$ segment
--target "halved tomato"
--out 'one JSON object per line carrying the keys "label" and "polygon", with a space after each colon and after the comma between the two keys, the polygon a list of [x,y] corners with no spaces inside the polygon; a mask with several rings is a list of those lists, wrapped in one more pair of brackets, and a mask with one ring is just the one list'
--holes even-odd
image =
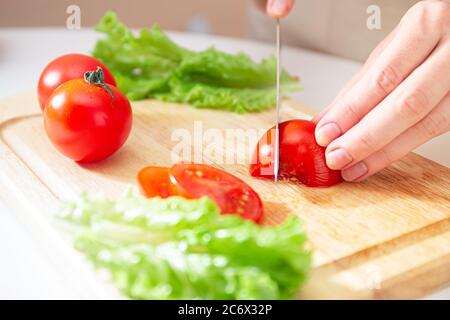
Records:
{"label": "halved tomato", "polygon": [[191,164],[181,163],[173,165],[170,171],[171,175],[181,187],[188,192],[191,197],[195,198],[207,196],[217,203],[223,214],[237,214],[246,219],[252,220],[257,223],[260,221],[263,213],[263,205],[259,196],[250,186],[240,179],[224,171],[205,164]]}
{"label": "halved tomato", "polygon": [[[279,128],[279,176],[283,179],[295,178],[305,185],[312,187],[329,187],[342,181],[341,172],[329,169],[326,164],[325,155],[325,149],[316,143],[314,134],[315,126],[313,122],[305,120],[291,120],[280,123]],[[274,165],[275,131],[275,126],[266,132],[264,136],[260,139],[254,153],[252,161],[250,165],[250,174],[253,176],[273,179]]]}

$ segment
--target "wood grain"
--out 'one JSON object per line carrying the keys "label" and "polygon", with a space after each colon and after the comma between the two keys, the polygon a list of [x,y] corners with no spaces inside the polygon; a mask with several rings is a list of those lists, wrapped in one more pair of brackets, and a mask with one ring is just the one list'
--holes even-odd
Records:
{"label": "wood grain", "polygon": [[[274,123],[274,113],[270,111],[257,114],[238,115],[220,111],[195,109],[189,106],[163,103],[149,100],[133,103],[134,123],[132,133],[124,148],[112,157],[100,163],[79,165],[63,157],[55,151],[45,135],[41,115],[33,94],[24,94],[0,101],[0,155],[2,188],[14,189],[19,201],[27,201],[47,219],[59,200],[72,197],[82,191],[101,192],[112,197],[119,195],[129,184],[133,184],[137,170],[146,165],[170,165],[174,160],[172,151],[180,144],[176,133],[191,133],[193,146],[203,150],[201,161],[214,163],[246,181],[260,193],[267,211],[266,223],[278,223],[288,214],[298,214],[304,221],[311,245],[315,250],[313,276],[300,297],[313,298],[415,298],[450,283],[450,169],[412,153],[363,183],[346,183],[327,189],[308,188],[293,182],[282,182],[275,188],[272,182],[249,177],[247,170],[253,143],[245,134],[249,128],[262,132]],[[203,134],[211,128],[224,135],[223,148],[209,154],[210,142],[201,140],[193,133],[201,124]],[[298,102],[287,100],[283,104],[283,118],[308,118],[313,113]],[[242,163],[222,163],[233,142]],[[243,129],[237,140],[226,134],[231,129]]]}

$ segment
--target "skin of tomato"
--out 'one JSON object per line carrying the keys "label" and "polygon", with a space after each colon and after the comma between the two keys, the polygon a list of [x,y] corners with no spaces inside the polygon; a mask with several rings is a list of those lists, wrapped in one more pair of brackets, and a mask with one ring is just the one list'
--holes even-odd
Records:
{"label": "skin of tomato", "polygon": [[[326,187],[334,185],[342,181],[342,179],[340,171],[332,170],[326,166],[325,153],[325,149],[317,144],[314,136],[315,125],[312,121],[300,120],[290,120],[279,124],[279,172],[280,178],[288,179],[294,177],[307,186],[314,187]],[[273,179],[273,162],[274,138],[275,126],[267,131],[265,135],[259,141],[252,159],[250,167],[250,174],[253,176]]]}
{"label": "skin of tomato", "polygon": [[170,176],[170,168],[166,167],[148,166],[139,171],[137,178],[141,192],[144,196],[148,197],[152,197],[159,196],[162,198],[166,198],[172,196],[180,196],[186,198],[192,198],[190,194],[189,194],[178,184],[174,178]]}
{"label": "skin of tomato", "polygon": [[113,86],[109,86],[113,93],[114,100],[105,88],[88,83],[81,79],[74,79],[66,82],[57,88],[49,98],[44,111],[44,123],[47,134],[51,142],[61,153],[77,162],[93,162],[103,160],[118,150],[126,141],[131,130],[132,122],[132,112],[130,104],[125,95]]}
{"label": "skin of tomato", "polygon": [[85,71],[93,71],[100,67],[102,68],[104,75],[104,82],[113,86],[116,86],[116,82],[112,74],[104,64],[92,57],[81,54],[66,54],[55,59],[48,64],[41,73],[38,83],[38,98],[41,110],[44,110],[47,100],[56,88],[63,83],[73,79],[83,79]]}
{"label": "skin of tomato", "polygon": [[263,205],[259,196],[248,184],[234,176],[222,170],[203,164],[192,164],[180,163],[172,166],[171,170],[171,174],[178,183],[183,189],[188,191],[193,198],[198,198],[204,196],[208,196],[217,203],[221,210],[222,214],[237,214],[246,219],[252,220],[258,224],[261,220],[263,212]]}
{"label": "skin of tomato", "polygon": [[140,188],[142,194],[147,197],[152,197],[159,196],[162,198],[166,198],[170,196],[169,189],[170,180],[169,177],[170,168],[164,167],[159,167],[149,166],[142,169],[138,174],[137,178]]}
{"label": "skin of tomato", "polygon": [[170,182],[168,186],[168,190],[170,195],[173,196],[180,196],[188,199],[192,199],[196,198],[192,195],[178,183],[178,182],[170,173],[171,171],[169,170],[169,180]]}

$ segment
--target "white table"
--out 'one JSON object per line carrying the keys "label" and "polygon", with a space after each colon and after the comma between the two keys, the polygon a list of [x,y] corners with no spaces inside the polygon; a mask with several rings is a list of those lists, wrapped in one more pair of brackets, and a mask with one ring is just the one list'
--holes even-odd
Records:
{"label": "white table", "polygon": [[[0,299],[28,298],[33,299],[54,299],[75,298],[80,297],[64,285],[56,266],[49,261],[48,256],[51,252],[44,252],[37,246],[26,227],[22,224],[12,211],[7,209],[0,196]],[[30,29],[0,29],[0,97],[13,95],[35,87],[41,70],[51,59],[62,54],[72,52],[89,53],[99,35],[89,29],[71,31],[64,29],[48,28]],[[301,76],[305,90],[293,96],[311,106],[320,109],[324,107],[332,100],[339,90],[362,65],[358,63],[299,49],[283,48],[283,64],[293,74]],[[273,46],[263,43],[202,35],[172,33],[173,39],[184,46],[197,50],[213,45],[222,50],[230,52],[245,51],[257,60],[273,53]],[[450,156],[441,151],[450,149],[450,134],[446,135],[416,150],[421,154],[450,167]],[[428,297],[450,299],[450,287]]]}

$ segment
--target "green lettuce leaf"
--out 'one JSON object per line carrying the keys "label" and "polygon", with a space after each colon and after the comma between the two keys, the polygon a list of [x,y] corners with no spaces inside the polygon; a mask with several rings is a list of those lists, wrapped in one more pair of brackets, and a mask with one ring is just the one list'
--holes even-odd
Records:
{"label": "green lettuce leaf", "polygon": [[129,193],[115,202],[102,197],[82,196],[74,202],[66,203],[59,217],[72,224],[75,235],[75,245],[98,267],[109,271],[114,282],[123,293],[134,299],[286,299],[293,298],[305,280],[311,264],[310,252],[305,249],[306,236],[298,218],[291,216],[280,226],[262,227],[234,215],[220,215],[218,206],[208,198],[189,200],[179,197],[146,199]]}
{"label": "green lettuce leaf", "polygon": [[[114,12],[107,12],[97,25],[96,30],[106,34],[106,38],[99,39],[92,54],[105,63],[115,76],[119,87],[130,99],[137,100],[151,97],[165,101],[187,103],[196,107],[222,109],[237,112],[254,112],[264,110],[275,105],[276,93],[274,89],[276,81],[276,61],[273,56],[263,60],[259,63],[252,61],[245,53],[233,54],[225,53],[212,48],[200,52],[196,52],[180,47],[168,38],[156,25],[149,29],[142,29],[139,34],[135,35],[124,25],[120,22]],[[301,86],[297,79],[283,71],[281,89],[284,94],[300,90]]]}

